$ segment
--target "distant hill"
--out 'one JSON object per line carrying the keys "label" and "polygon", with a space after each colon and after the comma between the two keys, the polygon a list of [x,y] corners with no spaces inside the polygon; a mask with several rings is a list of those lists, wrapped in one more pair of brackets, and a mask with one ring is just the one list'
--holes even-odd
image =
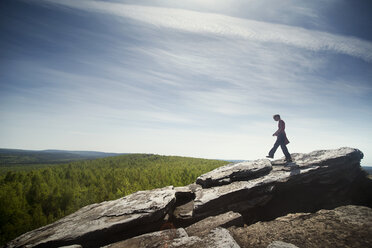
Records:
{"label": "distant hill", "polygon": [[38,151],[32,150],[10,149],[5,149],[1,148],[0,151],[0,166],[9,166],[19,164],[27,165],[28,164],[47,164],[64,163],[76,161],[80,160],[93,159],[115,156],[126,154],[124,153],[110,153],[91,151],[77,151],[55,150],[44,150]]}

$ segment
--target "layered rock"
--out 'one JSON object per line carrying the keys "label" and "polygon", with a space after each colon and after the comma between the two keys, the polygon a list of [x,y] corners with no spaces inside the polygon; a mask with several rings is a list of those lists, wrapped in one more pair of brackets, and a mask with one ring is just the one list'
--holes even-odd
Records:
{"label": "layered rock", "polygon": [[243,181],[254,179],[263,176],[267,174],[271,171],[272,167],[270,161],[266,159],[266,160],[247,161],[233,164],[229,164],[225,166],[220,167],[208,173],[204,174],[197,178],[196,183],[200,185],[204,188],[207,188],[229,184],[235,181],[240,181],[245,180]]}
{"label": "layered rock", "polygon": [[[229,228],[230,233],[241,247],[254,247],[258,248],[275,247],[281,246],[269,246],[275,241],[280,241],[294,245],[303,248],[326,247],[350,247],[359,248],[372,247],[372,209],[367,207],[361,206],[349,205],[339,207],[332,210],[321,210],[315,213],[303,213],[289,214],[271,221],[265,222],[259,222],[243,228],[239,227],[237,228],[233,227]],[[287,248],[293,246],[283,246]]]}
{"label": "layered rock", "polygon": [[159,230],[164,223],[163,219],[172,208],[176,200],[175,195],[176,192],[172,186],[146,191],[140,191],[117,200],[104,202],[97,204],[88,205],[74,213],[63,218],[56,222],[29,232],[20,236],[14,240],[8,243],[6,247],[55,247],[79,244],[85,247],[97,247],[144,233]]}
{"label": "layered rock", "polygon": [[[289,213],[307,212],[313,213],[321,209],[332,209],[339,206],[354,204],[372,207],[372,182],[359,165],[363,155],[358,149],[348,148],[342,148],[333,150],[321,150],[306,154],[292,154],[293,163],[287,164],[282,160],[273,160],[264,159],[227,165],[200,176],[195,183],[184,187],[170,187],[148,191],[141,191],[117,200],[87,206],[68,216],[54,223],[27,233],[8,243],[6,247],[55,247],[71,245],[80,245],[84,247],[98,247],[106,245],[113,247],[224,247],[238,247],[225,228],[230,227],[229,231],[234,230],[235,237],[239,238],[237,230],[245,229],[231,229],[231,226],[242,226],[243,222],[248,225],[261,221],[269,221]],[[288,241],[277,237],[270,241]],[[277,242],[271,245],[281,245]],[[271,243],[265,243],[266,247]]]}
{"label": "layered rock", "polygon": [[[350,148],[339,148],[341,149],[316,151],[308,154],[293,154],[294,163],[289,166],[282,160],[272,161],[272,170],[264,176],[250,180],[235,181],[229,184],[210,188],[205,187],[196,189],[193,210],[193,217],[197,219],[230,211],[242,213],[247,224],[260,220],[267,220],[293,212],[313,212],[323,208],[332,208],[343,205],[352,204],[362,204],[371,205],[372,200],[370,194],[367,193],[366,188],[371,188],[371,182],[366,180],[366,176],[360,167],[360,161],[363,155],[359,150]],[[231,177],[235,178],[234,171],[231,171]],[[214,171],[207,174],[212,178]],[[216,174],[220,176],[220,171],[216,169]],[[256,160],[250,163],[258,163]],[[201,178],[206,177],[202,174]]]}
{"label": "layered rock", "polygon": [[206,235],[213,229],[219,227],[241,226],[245,225],[244,224],[242,216],[238,213],[236,213],[231,211],[217,216],[211,216],[204,219],[185,228],[186,231],[188,235],[193,236],[197,236],[202,237]]}

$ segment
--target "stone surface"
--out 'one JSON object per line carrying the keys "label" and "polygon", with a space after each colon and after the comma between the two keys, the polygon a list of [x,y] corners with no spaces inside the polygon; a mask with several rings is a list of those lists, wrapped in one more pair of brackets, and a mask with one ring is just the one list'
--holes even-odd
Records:
{"label": "stone surface", "polygon": [[67,246],[63,246],[57,248],[84,248],[80,245],[69,245]]}
{"label": "stone surface", "polygon": [[238,213],[236,213],[231,211],[217,216],[211,216],[204,219],[185,228],[186,231],[189,236],[197,236],[202,237],[207,234],[213,229],[217,227],[222,227],[226,228],[232,226],[243,226],[244,224],[242,216]]}
{"label": "stone surface", "polygon": [[184,226],[183,224],[187,225],[192,223],[195,218],[193,218],[194,201],[190,201],[190,202],[184,204],[176,207],[173,212],[171,221],[173,222],[180,225],[180,226]]}
{"label": "stone surface", "polygon": [[192,184],[182,187],[177,187],[175,188],[176,192],[176,201],[175,208],[171,215],[170,220],[172,222],[177,226],[180,227],[184,227],[189,225],[195,222],[196,221],[193,217],[193,213],[194,203],[193,199],[195,198],[195,193],[198,188],[201,188],[201,186],[197,184]]}
{"label": "stone surface", "polygon": [[[339,243],[346,246],[355,241],[358,247],[364,245],[371,245],[369,239],[364,239],[365,232],[359,229],[371,230],[370,208],[351,206],[331,212],[323,210],[314,214],[287,214],[292,213],[314,213],[321,209],[331,209],[346,205],[362,205],[372,207],[372,182],[359,164],[364,155],[357,149],[347,148],[315,151],[307,154],[292,154],[293,163],[287,164],[281,159],[272,161],[265,159],[228,165],[200,176],[196,183],[181,187],[168,187],[147,191],[140,191],[117,200],[89,205],[58,221],[22,235],[7,244],[6,247],[46,247],[51,248],[72,245],[80,245],[84,247],[99,247],[107,245],[116,247],[239,247],[224,226],[228,227],[238,242],[244,247],[251,242],[257,247],[266,247],[275,241],[289,242],[300,247],[331,247],[329,242],[337,242],[331,238],[323,243],[315,241],[319,235],[321,241],[334,235],[332,229],[340,230],[338,239],[347,238],[346,243]],[[302,237],[304,232],[307,239],[307,246],[294,242],[296,235]],[[248,228],[229,227],[241,224],[241,215]],[[266,225],[272,225],[276,232],[265,231]],[[297,228],[301,221],[303,221],[303,228]],[[351,237],[349,231],[356,235]],[[289,233],[286,237],[284,229]],[[364,223],[361,228],[358,223]]]}
{"label": "stone surface", "polygon": [[307,154],[294,154],[293,157],[295,166],[288,167],[280,165],[280,161],[273,161],[273,169],[267,174],[251,180],[235,181],[229,184],[210,188],[200,188],[196,190],[194,202],[193,217],[197,219],[230,211],[235,211],[243,214],[247,224],[253,223],[259,220],[269,220],[293,212],[314,212],[322,208],[331,208],[348,204],[371,204],[372,200],[367,188],[372,189],[371,181],[367,181],[365,174],[360,167],[360,161],[363,155],[358,149],[346,148],[317,151]]}
{"label": "stone surface", "polygon": [[254,179],[269,173],[272,168],[270,161],[266,159],[262,160],[248,161],[233,164],[229,164],[225,166],[220,167],[212,171],[202,175],[197,178],[196,183],[201,185],[204,188],[208,188],[216,186],[225,185],[235,181],[240,181]]}
{"label": "stone surface", "polygon": [[8,243],[6,247],[24,247],[27,243],[27,247],[57,247],[65,245],[80,244],[84,247],[97,247],[111,242],[158,229],[162,223],[163,219],[173,206],[175,202],[175,192],[174,187],[170,186],[164,188],[147,191],[140,191],[117,200],[104,202],[97,204],[88,205],[74,213],[63,218],[56,222],[29,232],[22,235]]}
{"label": "stone surface", "polygon": [[312,166],[317,165],[322,166],[326,166],[330,164],[335,165],[341,165],[347,163],[354,162],[352,161],[357,161],[362,158],[363,158],[363,154],[360,150],[352,148],[346,147],[341,147],[343,148],[328,150],[319,150],[308,153],[295,153],[291,155],[296,164],[300,166]]}
{"label": "stone surface", "polygon": [[220,227],[219,228],[213,229],[209,234],[205,236],[199,244],[197,243],[191,247],[195,248],[203,247],[210,248],[237,248],[241,247],[238,244],[231,235],[228,230]]}
{"label": "stone surface", "polygon": [[372,209],[367,207],[361,206],[348,205],[331,210],[321,210],[315,213],[302,213],[292,214],[267,222],[259,222],[247,227],[240,228],[230,227],[229,229],[235,239],[241,247],[266,247],[274,241],[279,240],[290,243],[302,248],[325,247],[350,247],[359,248],[372,247]]}
{"label": "stone surface", "polygon": [[148,247],[146,248],[155,247],[171,247],[170,245],[174,242],[184,239],[189,241],[189,243],[192,243],[192,240],[190,240],[185,230],[182,228],[176,229],[172,228],[170,229],[164,230],[145,234],[122,241],[112,244],[105,246],[105,248],[135,248]]}
{"label": "stone surface", "polygon": [[273,242],[266,247],[268,248],[298,248],[298,247],[292,244],[280,241],[275,241]]}
{"label": "stone surface", "polygon": [[178,229],[173,229],[167,230],[146,234],[119,242],[103,247],[106,248],[161,248],[165,247],[170,248],[198,248],[202,247],[209,248],[239,248],[239,246],[236,242],[232,237],[227,229],[221,228],[216,228],[212,230],[202,237],[188,236],[183,227]]}

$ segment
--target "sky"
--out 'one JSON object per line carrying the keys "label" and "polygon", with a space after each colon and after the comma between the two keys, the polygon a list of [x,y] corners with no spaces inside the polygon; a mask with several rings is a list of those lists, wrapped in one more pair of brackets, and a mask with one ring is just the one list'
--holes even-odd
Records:
{"label": "sky", "polygon": [[[257,159],[265,157],[275,141],[273,135],[278,125],[272,118],[273,114],[280,114],[285,123],[290,153],[307,152],[322,149],[331,149],[348,146],[360,149],[364,154],[362,165],[372,165],[372,14],[372,2],[364,0],[315,0],[311,1],[287,0],[183,0],[108,0],[104,1],[76,0],[1,0],[0,8],[0,147],[39,150],[47,149],[88,150],[129,153],[148,153],[222,159]],[[284,156],[279,148],[274,157],[279,158]]]}

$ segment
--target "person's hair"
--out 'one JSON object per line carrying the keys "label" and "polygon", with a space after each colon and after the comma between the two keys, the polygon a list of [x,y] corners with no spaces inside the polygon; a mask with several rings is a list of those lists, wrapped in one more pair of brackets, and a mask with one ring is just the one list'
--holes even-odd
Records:
{"label": "person's hair", "polygon": [[276,115],[273,115],[274,120],[276,117],[279,118],[280,118],[280,115],[278,114],[274,114]]}

